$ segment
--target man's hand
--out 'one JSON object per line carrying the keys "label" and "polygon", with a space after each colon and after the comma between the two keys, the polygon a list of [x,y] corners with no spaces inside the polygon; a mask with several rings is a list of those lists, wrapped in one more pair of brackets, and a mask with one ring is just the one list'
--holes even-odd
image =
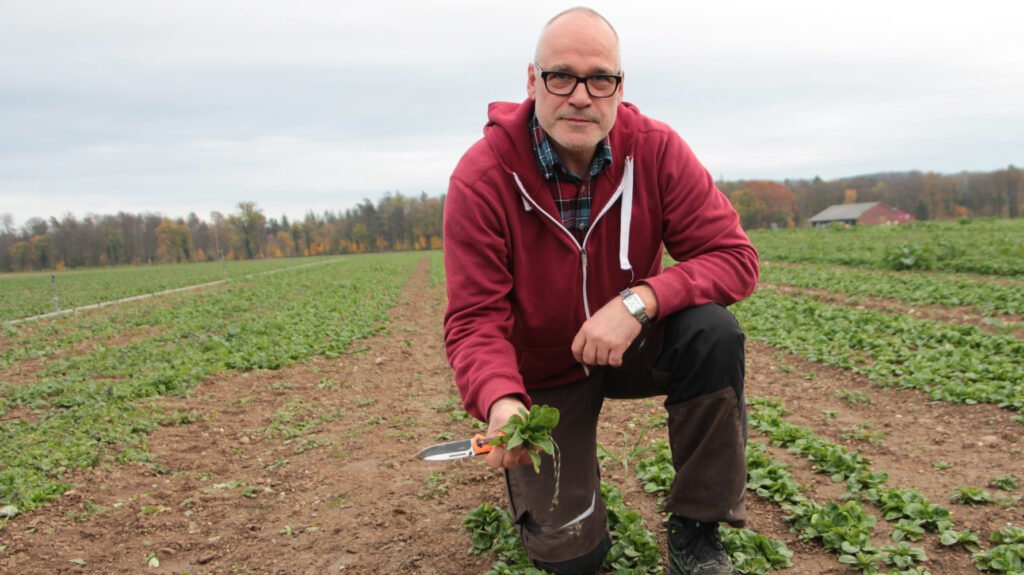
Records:
{"label": "man's hand", "polygon": [[[525,404],[515,396],[506,396],[499,399],[492,404],[488,418],[487,438],[498,435],[500,428],[506,425],[511,416],[519,413],[519,409],[527,410]],[[532,459],[523,446],[519,446],[507,451],[504,446],[496,446],[486,456],[486,464],[493,468],[513,468],[519,465],[526,464],[532,465]]]}
{"label": "man's hand", "polygon": [[[572,353],[577,361],[586,365],[605,365],[617,367],[622,365],[623,355],[636,337],[640,334],[642,327],[638,320],[630,314],[619,297],[615,297],[596,312],[582,325],[572,344]],[[653,291],[649,286],[642,284],[632,289],[644,302],[648,315],[653,319],[657,313],[657,302]]]}

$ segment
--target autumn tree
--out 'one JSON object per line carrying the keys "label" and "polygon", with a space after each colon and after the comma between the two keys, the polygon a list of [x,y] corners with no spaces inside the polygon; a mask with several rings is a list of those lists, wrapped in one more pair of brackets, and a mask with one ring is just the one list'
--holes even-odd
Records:
{"label": "autumn tree", "polygon": [[255,202],[240,202],[238,206],[238,212],[228,217],[228,221],[233,231],[232,247],[236,249],[240,257],[247,259],[254,259],[263,255],[264,228],[267,220],[261,209],[257,209]]}
{"label": "autumn tree", "polygon": [[33,269],[32,262],[32,247],[29,241],[20,241],[15,243],[9,248],[8,252],[11,262],[12,271],[23,271]]}
{"label": "autumn tree", "polygon": [[780,227],[791,227],[795,226],[796,206],[791,190],[787,185],[772,181],[755,181],[741,182],[739,188],[731,192],[729,198],[740,217],[742,226],[747,229],[754,229],[766,227],[773,225]]}
{"label": "autumn tree", "polygon": [[174,263],[191,261],[194,248],[191,230],[185,223],[176,223],[166,219],[157,229],[158,246],[157,260],[162,263]]}
{"label": "autumn tree", "polygon": [[125,243],[123,234],[112,226],[108,224],[101,227],[101,232],[103,239],[103,251],[102,258],[106,265],[119,265],[127,262],[125,258]]}

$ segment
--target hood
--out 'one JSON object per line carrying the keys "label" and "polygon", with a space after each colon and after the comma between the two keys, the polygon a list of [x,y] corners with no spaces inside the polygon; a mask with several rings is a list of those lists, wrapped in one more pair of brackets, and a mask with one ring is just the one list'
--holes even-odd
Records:
{"label": "hood", "polygon": [[[534,100],[529,98],[520,103],[506,102],[494,102],[488,106],[488,122],[484,128],[484,138],[506,171],[517,173],[526,189],[531,190],[542,184],[539,170],[514,169],[513,166],[535,165],[536,161],[533,153],[529,130],[529,123],[534,113]],[[632,103],[622,102],[617,109],[616,120],[608,137],[613,153],[613,159],[609,174],[614,181],[619,182],[624,174],[625,158],[634,156],[635,136],[636,131],[629,128],[636,125],[640,118],[639,111]]]}
{"label": "hood", "polygon": [[[488,122],[484,129],[485,140],[504,169],[511,174],[523,198],[524,209],[532,212],[536,206],[557,227],[561,227],[554,201],[549,193],[533,193],[545,187],[539,169],[524,169],[523,166],[536,167],[536,161],[529,132],[529,124],[534,112],[534,100],[528,99],[519,104],[500,102],[490,104],[488,111]],[[594,196],[593,222],[597,221],[621,199],[620,222],[619,261],[622,270],[632,270],[628,256],[633,194],[633,159],[636,142],[636,125],[640,118],[638,109],[632,104],[624,102],[618,106],[614,125],[608,136],[613,158],[612,163],[605,174],[615,185],[605,197]]]}

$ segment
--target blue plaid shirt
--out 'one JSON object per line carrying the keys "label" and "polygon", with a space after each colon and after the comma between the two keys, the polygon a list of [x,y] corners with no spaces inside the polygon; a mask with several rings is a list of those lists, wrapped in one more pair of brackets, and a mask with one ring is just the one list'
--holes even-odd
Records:
{"label": "blue plaid shirt", "polygon": [[531,139],[534,151],[542,177],[548,184],[563,224],[581,243],[590,224],[591,198],[591,181],[612,163],[612,150],[606,137],[598,145],[591,163],[590,170],[581,177],[568,169],[557,155],[535,114],[530,121]]}

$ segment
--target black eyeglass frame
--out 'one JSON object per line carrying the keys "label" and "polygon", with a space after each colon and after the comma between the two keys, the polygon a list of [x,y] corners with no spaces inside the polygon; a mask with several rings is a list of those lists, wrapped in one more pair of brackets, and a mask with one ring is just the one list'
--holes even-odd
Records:
{"label": "black eyeglass frame", "polygon": [[[593,98],[606,98],[614,96],[620,87],[623,76],[621,74],[595,74],[584,76],[576,75],[568,72],[544,70],[534,61],[534,66],[540,74],[546,90],[553,95],[560,96],[567,96],[574,93],[580,82],[584,83],[585,88],[589,96]],[[615,80],[615,86],[608,95],[595,95],[591,90],[589,83],[590,78],[611,78]],[[549,87],[548,83],[548,79],[551,74],[556,74],[574,78],[575,82],[569,90],[563,93],[556,92]]]}

